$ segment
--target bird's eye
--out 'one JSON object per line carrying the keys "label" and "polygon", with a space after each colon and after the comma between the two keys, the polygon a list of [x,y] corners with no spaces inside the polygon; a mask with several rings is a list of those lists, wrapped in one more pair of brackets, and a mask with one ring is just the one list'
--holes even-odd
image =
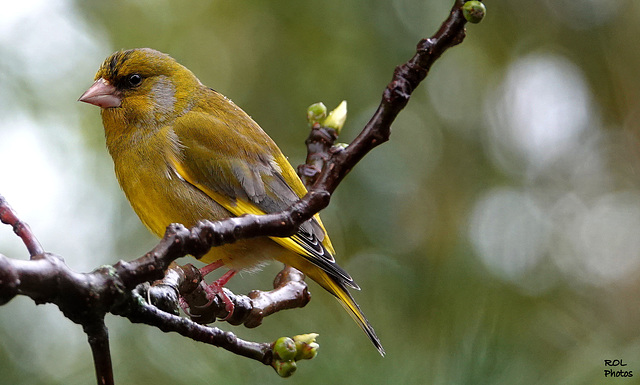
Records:
{"label": "bird's eye", "polygon": [[127,80],[130,86],[134,87],[139,85],[142,81],[142,76],[134,73],[134,74],[129,75],[127,78]]}

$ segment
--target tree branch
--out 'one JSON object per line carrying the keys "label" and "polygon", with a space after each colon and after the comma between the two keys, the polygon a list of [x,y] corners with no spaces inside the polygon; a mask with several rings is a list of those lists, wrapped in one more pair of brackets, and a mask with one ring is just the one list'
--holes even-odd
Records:
{"label": "tree branch", "polygon": [[21,221],[17,216],[15,212],[8,203],[4,197],[0,195],[0,221],[5,224],[11,225],[13,227],[13,231],[20,237],[27,248],[29,254],[32,259],[38,255],[43,254],[45,251],[27,224]]}
{"label": "tree branch", "polygon": [[257,343],[245,341],[236,337],[233,333],[224,331],[217,328],[204,326],[182,317],[162,311],[156,307],[147,303],[141,292],[136,290],[124,307],[115,311],[114,314],[125,316],[134,323],[142,323],[154,326],[165,332],[175,332],[191,339],[226,349],[231,352],[259,361],[267,365],[271,364],[273,356],[271,343]]}
{"label": "tree branch", "polygon": [[100,385],[107,385],[114,384],[111,356],[109,345],[108,331],[104,323],[104,317],[96,320],[93,322],[88,322],[83,325],[83,329],[87,335],[92,352],[96,374],[97,382]]}
{"label": "tree branch", "polygon": [[235,294],[225,288],[225,293],[235,306],[233,314],[229,317],[222,301],[217,296],[213,301],[208,298],[205,289],[205,284],[198,269],[190,264],[183,266],[175,266],[168,270],[167,275],[160,281],[155,283],[149,290],[149,296],[152,304],[163,310],[178,315],[179,294],[189,308],[188,314],[193,321],[202,324],[208,324],[213,322],[218,318],[223,318],[232,325],[244,324],[248,329],[261,325],[264,318],[281,310],[304,307],[310,300],[311,296],[304,281],[304,274],[289,266],[285,266],[283,270],[278,273],[273,282],[273,290],[269,291],[252,290],[247,296]]}

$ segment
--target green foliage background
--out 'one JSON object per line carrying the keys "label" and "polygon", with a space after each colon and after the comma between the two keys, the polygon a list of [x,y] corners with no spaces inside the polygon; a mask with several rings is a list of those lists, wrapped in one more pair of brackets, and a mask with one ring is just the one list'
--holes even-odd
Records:
{"label": "green foliage background", "polygon": [[[301,365],[292,379],[280,380],[270,368],[224,351],[114,317],[108,317],[116,379],[118,384],[263,384],[288,382],[311,384],[567,384],[640,383],[639,297],[640,165],[638,134],[640,115],[640,50],[638,46],[640,3],[630,0],[548,1],[487,1],[488,15],[480,25],[469,25],[465,42],[443,55],[393,126],[392,140],[366,157],[342,184],[323,216],[338,252],[338,259],[364,290],[354,294],[383,341],[388,356],[382,359],[336,301],[312,283],[313,300],[306,308],[278,313],[254,330],[220,324],[245,339],[271,342],[282,335],[319,332],[320,356]],[[74,101],[90,84],[101,61],[116,49],[147,46],[171,54],[207,84],[234,100],[272,136],[295,166],[305,159],[306,106],[321,100],[331,108],[346,98],[350,109],[342,140],[350,141],[370,117],[395,66],[412,57],[417,41],[432,34],[446,17],[452,1],[395,0],[391,1],[127,1],[25,1],[6,11],[0,26],[0,140],[0,190],[39,235],[46,249],[64,256],[71,267],[80,271],[144,254],[155,242],[132,212],[114,180],[97,109]],[[94,382],[90,352],[83,333],[52,306],[35,306],[29,299],[18,298],[0,309],[0,384],[86,384]],[[278,265],[257,274],[242,274],[229,285],[236,292],[269,287]],[[0,231],[0,252],[15,259],[27,256],[8,227]],[[633,378],[604,378],[604,359],[623,359]]]}

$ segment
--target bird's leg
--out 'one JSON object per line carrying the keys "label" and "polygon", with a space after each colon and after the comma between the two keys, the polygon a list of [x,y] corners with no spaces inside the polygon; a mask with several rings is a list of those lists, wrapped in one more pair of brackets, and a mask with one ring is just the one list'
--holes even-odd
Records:
{"label": "bird's leg", "polygon": [[225,309],[228,313],[227,315],[223,320],[229,319],[232,315],[235,307],[233,303],[227,295],[225,294],[223,289],[225,284],[236,274],[236,270],[230,270],[221,277],[210,285],[207,286],[207,294],[212,296],[217,295],[222,299],[225,305]]}
{"label": "bird's leg", "polygon": [[[198,270],[203,278],[204,277],[212,272],[217,269],[223,266],[224,264],[222,260],[218,260],[214,262],[209,264]],[[182,309],[188,316],[192,317],[192,313],[190,311],[191,306],[181,295],[179,298],[179,305]],[[199,308],[205,308],[211,305],[215,297],[208,295],[212,293],[209,291],[207,291],[207,297],[209,301],[204,305],[196,306]],[[221,295],[222,298],[226,298],[226,295]],[[205,282],[205,287],[209,288],[208,287]],[[228,302],[224,301],[225,305]],[[226,309],[229,306],[225,306]]]}
{"label": "bird's leg", "polygon": [[200,269],[199,269],[201,274],[203,277],[207,275],[217,269],[223,266],[224,266],[224,264],[222,260],[218,260],[205,266]]}
{"label": "bird's leg", "polygon": [[[224,292],[223,288],[226,283],[236,274],[236,270],[230,270],[210,285],[208,285],[206,291],[212,302],[215,295],[217,295],[222,299],[225,305],[225,309],[228,313],[226,317],[223,320],[229,319],[233,313],[234,308],[234,304]],[[202,267],[200,271],[203,277],[215,270],[223,266],[222,259]]]}

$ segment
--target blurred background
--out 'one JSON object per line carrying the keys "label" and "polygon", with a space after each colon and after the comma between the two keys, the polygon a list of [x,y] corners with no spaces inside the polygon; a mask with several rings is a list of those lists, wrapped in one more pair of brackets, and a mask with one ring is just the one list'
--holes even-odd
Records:
{"label": "blurred background", "polygon": [[[394,124],[391,140],[366,157],[348,176],[323,214],[341,263],[364,289],[354,295],[375,327],[388,353],[383,360],[349,317],[329,295],[312,283],[313,301],[305,308],[275,314],[257,329],[216,325],[249,340],[272,341],[281,336],[317,331],[321,347],[317,359],[301,363],[290,383],[321,384],[587,384],[640,383],[640,75],[639,22],[640,2],[629,0],[487,1],[488,15],[480,25],[469,25],[466,41],[443,55]],[[347,99],[350,113],[341,140],[348,143],[370,118],[395,67],[411,57],[419,40],[434,33],[454,2],[441,0],[343,1],[133,1],[27,0],[3,3],[0,26],[0,190],[49,251],[62,255],[74,270],[83,271],[140,256],[156,242],[135,216],[117,185],[105,146],[98,108],[75,101],[89,87],[102,60],[117,49],[148,46],[169,53],[207,84],[234,100],[272,136],[295,166],[305,160],[306,106],[322,100],[330,109]],[[107,317],[117,384],[267,384],[284,382],[270,368],[222,350],[112,316]],[[29,299],[19,297],[0,309],[0,384],[95,384],[90,351],[83,332],[51,305],[37,306]],[[279,267],[275,263],[260,273],[237,276],[228,286],[237,293],[269,288]],[[0,253],[17,259],[28,255],[9,227],[0,227]],[[604,378],[605,359],[623,359],[633,378]]]}

